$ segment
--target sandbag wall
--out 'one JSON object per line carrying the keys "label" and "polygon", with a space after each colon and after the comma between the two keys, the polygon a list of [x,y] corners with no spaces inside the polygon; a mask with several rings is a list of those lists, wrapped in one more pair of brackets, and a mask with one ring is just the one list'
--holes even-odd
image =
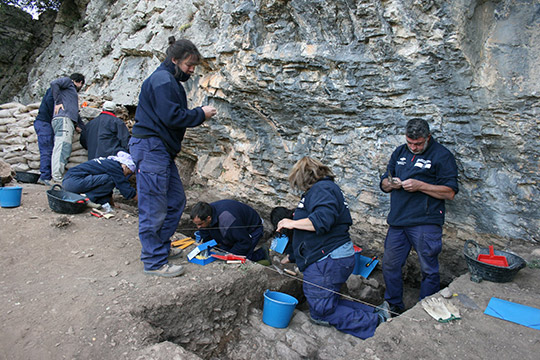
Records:
{"label": "sandbag wall", "polygon": [[[12,169],[16,171],[26,171],[39,173],[40,161],[40,156],[36,132],[33,126],[34,121],[38,113],[39,103],[35,103],[27,105],[16,103],[7,103],[0,105],[0,158],[11,165]],[[88,160],[87,152],[81,145],[79,141],[80,135],[76,131],[73,138],[72,153],[67,166],[68,169]],[[87,111],[89,116],[97,116],[100,111],[96,109]]]}

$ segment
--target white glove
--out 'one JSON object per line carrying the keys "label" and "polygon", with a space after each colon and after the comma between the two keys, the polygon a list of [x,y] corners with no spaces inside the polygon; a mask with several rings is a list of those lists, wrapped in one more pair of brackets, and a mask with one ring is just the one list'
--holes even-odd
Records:
{"label": "white glove", "polygon": [[451,314],[451,320],[455,320],[460,319],[460,313],[458,308],[452,303],[448,301],[447,303],[446,301],[446,307]]}
{"label": "white glove", "polygon": [[452,320],[452,315],[443,302],[441,298],[431,298],[429,299],[424,299],[421,304],[425,311],[436,320],[439,322],[447,322]]}

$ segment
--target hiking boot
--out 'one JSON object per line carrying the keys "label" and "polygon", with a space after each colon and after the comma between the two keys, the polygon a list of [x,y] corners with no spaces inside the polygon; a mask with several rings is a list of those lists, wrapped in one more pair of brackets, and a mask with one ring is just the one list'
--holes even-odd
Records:
{"label": "hiking boot", "polygon": [[181,265],[177,265],[165,264],[163,266],[158,269],[152,270],[144,270],[144,273],[151,275],[159,276],[164,277],[176,277],[181,275],[184,273],[184,269]]}
{"label": "hiking boot", "polygon": [[37,183],[43,185],[47,186],[51,186],[52,185],[50,181],[51,180],[47,180],[45,179],[39,178],[37,181]]}
{"label": "hiking boot", "polygon": [[183,249],[182,249],[178,247],[171,247],[168,257],[169,260],[176,259],[181,257],[183,253]]}
{"label": "hiking boot", "polygon": [[331,327],[332,325],[327,321],[313,318],[310,314],[310,322],[317,325],[327,327]]}
{"label": "hiking boot", "polygon": [[392,317],[390,311],[390,307],[389,302],[385,301],[375,309],[375,313],[378,315],[379,320],[378,324],[385,322]]}

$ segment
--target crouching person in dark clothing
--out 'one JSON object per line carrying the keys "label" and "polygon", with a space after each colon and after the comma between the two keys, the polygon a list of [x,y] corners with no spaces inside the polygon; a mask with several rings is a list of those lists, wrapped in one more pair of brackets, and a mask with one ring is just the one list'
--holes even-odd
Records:
{"label": "crouching person in dark clothing", "polygon": [[137,200],[137,195],[136,191],[130,184],[128,180],[135,170],[135,164],[128,153],[121,151],[115,156],[110,156],[107,158],[99,158],[88,161],[72,168],[67,171],[62,183],[64,190],[76,193],[84,193],[92,202],[103,205],[111,202],[113,189],[116,187],[126,199],[133,199]]}
{"label": "crouching person in dark clothing", "polygon": [[267,260],[269,266],[270,260],[268,253],[268,248],[262,247],[256,250],[255,249],[264,232],[262,220],[258,213],[254,209],[247,205],[234,200],[221,200],[209,204],[205,202],[199,202],[192,209],[191,214],[191,218],[193,222],[200,230],[201,237],[204,242],[214,239],[218,244],[219,249],[227,251],[233,254],[246,256],[250,260],[257,262]]}
{"label": "crouching person in dark clothing", "polygon": [[290,186],[304,192],[295,210],[293,219],[284,218],[278,224],[277,231],[284,229],[294,229],[293,248],[297,266],[304,275],[303,291],[308,303],[312,322],[321,325],[332,326],[341,331],[363,339],[373,336],[376,327],[390,316],[387,308],[374,307],[341,298],[339,292],[341,288],[353,271],[355,264],[354,247],[349,235],[349,228],[353,223],[347,203],[339,186],[335,184],[333,172],[319,161],[305,156],[295,164],[289,176]]}

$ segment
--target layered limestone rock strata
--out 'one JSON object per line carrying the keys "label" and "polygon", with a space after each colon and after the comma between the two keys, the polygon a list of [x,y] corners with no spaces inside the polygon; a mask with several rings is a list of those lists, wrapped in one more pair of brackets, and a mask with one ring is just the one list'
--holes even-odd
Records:
{"label": "layered limestone rock strata", "polygon": [[270,206],[283,205],[293,207],[297,199],[285,181],[290,168],[302,155],[320,158],[334,170],[350,204],[355,222],[352,232],[366,245],[380,246],[384,239],[385,221],[390,199],[378,189],[378,182],[393,149],[403,142],[403,127],[408,119],[419,116],[429,120],[435,137],[455,153],[459,167],[461,191],[448,206],[447,229],[449,238],[462,240],[472,237],[491,242],[494,238],[540,240],[538,200],[538,144],[540,3],[530,0],[321,0],[271,0],[237,1],[230,0],[130,1],[93,0],[79,3],[80,19],[70,26],[58,23],[51,43],[30,71],[28,84],[16,100],[23,103],[37,102],[51,80],[63,73],[82,72],[87,78],[86,94],[110,98],[134,110],[141,83],[163,59],[168,36],[189,37],[199,48],[206,60],[187,85],[191,106],[210,103],[218,108],[219,116],[188,132],[183,146],[194,168],[193,178],[226,196]]}

